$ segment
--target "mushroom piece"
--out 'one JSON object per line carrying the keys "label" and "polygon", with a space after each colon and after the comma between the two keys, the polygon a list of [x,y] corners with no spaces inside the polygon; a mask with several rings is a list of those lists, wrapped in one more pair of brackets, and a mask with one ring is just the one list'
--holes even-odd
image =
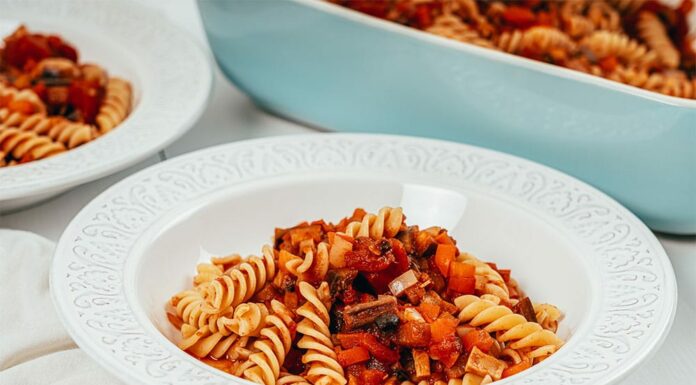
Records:
{"label": "mushroom piece", "polygon": [[392,296],[379,296],[377,300],[367,302],[345,307],[343,315],[344,321],[344,326],[345,330],[352,330],[364,326],[373,322],[381,315],[389,313],[396,314],[397,304],[396,298]]}

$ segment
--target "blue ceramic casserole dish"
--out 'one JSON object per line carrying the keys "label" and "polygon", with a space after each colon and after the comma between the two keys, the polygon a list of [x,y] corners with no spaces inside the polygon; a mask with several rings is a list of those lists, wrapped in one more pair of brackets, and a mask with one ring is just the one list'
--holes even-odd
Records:
{"label": "blue ceramic casserole dish", "polygon": [[368,16],[318,0],[259,1],[255,0],[204,0],[199,6],[209,41],[218,62],[226,76],[261,106],[289,118],[336,131],[396,133],[447,139],[493,148],[541,162],[583,179],[618,199],[655,230],[673,233],[696,234],[696,101],[666,96],[555,66],[450,40]]}

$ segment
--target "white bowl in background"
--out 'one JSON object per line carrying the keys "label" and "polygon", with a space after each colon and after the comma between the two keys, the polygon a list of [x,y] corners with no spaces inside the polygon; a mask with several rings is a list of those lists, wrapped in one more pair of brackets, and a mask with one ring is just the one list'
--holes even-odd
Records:
{"label": "white bowl in background", "polygon": [[176,348],[177,332],[167,321],[164,307],[171,295],[189,286],[197,262],[205,261],[211,253],[258,253],[262,245],[271,241],[274,228],[320,218],[335,222],[359,206],[373,211],[384,205],[403,206],[409,224],[440,225],[450,229],[460,248],[511,270],[523,289],[534,301],[554,303],[566,314],[559,333],[568,342],[549,359],[499,384],[566,384],[571,383],[614,384],[655,351],[669,331],[676,307],[676,283],[670,262],[654,235],[630,212],[599,191],[555,170],[512,156],[467,145],[424,139],[377,135],[316,134],[238,142],[197,151],[148,168],[115,185],[88,204],[67,227],[58,244],[51,272],[51,292],[64,324],[79,346],[112,372],[131,384],[216,384],[245,382],[200,362]]}
{"label": "white bowl in background", "polygon": [[158,13],[134,2],[74,0],[66,1],[38,0],[0,0],[0,30],[9,34],[18,23],[24,23],[34,32],[60,35],[78,49],[81,61],[98,63],[112,75],[123,77],[132,83],[134,91],[133,111],[127,119],[110,133],[82,146],[50,158],[11,167],[0,168],[0,212],[18,209],[56,195],[72,187],[108,175],[140,161],[162,149],[182,135],[193,125],[203,111],[210,93],[212,82],[211,60],[198,43]]}

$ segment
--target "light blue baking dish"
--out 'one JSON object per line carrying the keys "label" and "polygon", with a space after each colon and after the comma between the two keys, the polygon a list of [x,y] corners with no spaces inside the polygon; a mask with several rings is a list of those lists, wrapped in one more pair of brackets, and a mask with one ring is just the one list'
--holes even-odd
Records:
{"label": "light blue baking dish", "polygon": [[395,133],[448,139],[493,148],[542,162],[587,181],[616,198],[638,215],[655,230],[684,234],[696,234],[696,101],[669,97],[559,67],[453,41],[374,18],[318,0],[261,1],[257,0],[203,0],[199,6],[209,41],[218,62],[226,76],[261,106],[284,116],[324,128],[338,131]]}

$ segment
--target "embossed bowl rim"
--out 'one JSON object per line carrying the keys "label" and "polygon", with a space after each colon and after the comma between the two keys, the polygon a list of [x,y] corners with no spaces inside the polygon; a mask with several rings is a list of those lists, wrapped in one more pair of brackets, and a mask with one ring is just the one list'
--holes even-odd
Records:
{"label": "embossed bowl rim", "polygon": [[[79,346],[106,368],[129,383],[206,384],[247,383],[193,359],[139,320],[142,310],[129,303],[134,287],[125,284],[133,280],[124,274],[129,255],[144,230],[174,209],[187,208],[187,204],[211,192],[286,175],[309,175],[313,172],[356,172],[379,175],[390,172],[447,177],[448,183],[460,183],[459,187],[472,186],[530,209],[594,250],[587,258],[594,259],[593,266],[601,276],[601,288],[615,290],[613,296],[599,296],[589,309],[593,316],[572,337],[576,343],[565,347],[544,362],[525,372],[498,382],[502,384],[614,384],[656,351],[667,335],[676,312],[677,288],[673,269],[665,252],[651,231],[629,211],[598,190],[551,168],[513,156],[469,145],[430,139],[374,134],[311,134],[257,139],[220,145],[173,158],[132,175],[108,189],[83,208],[68,226],[58,242],[50,275],[51,294],[61,319],[69,333]],[[572,210],[554,213],[554,205],[527,197],[523,185],[529,175],[541,175],[546,181],[541,192],[559,191],[575,198],[581,198]],[[483,159],[522,176],[503,189],[485,180],[468,180],[465,171],[448,167],[462,165],[461,170],[477,169],[470,159]],[[198,165],[228,170],[231,179],[198,186],[196,190],[162,180],[161,175],[184,174],[193,178],[203,176],[195,171]],[[135,191],[154,191],[164,186],[182,191],[181,201],[166,203],[134,199]],[[109,217],[119,211],[135,207],[149,212],[139,217],[139,228],[129,228],[130,235],[117,231],[118,221]],[[385,166],[373,153],[375,148],[394,155],[395,159],[414,159],[414,148],[422,153],[418,168],[398,161]],[[313,156],[317,148],[346,155],[327,162]],[[135,352],[113,342],[120,338],[137,340],[143,351]],[[630,251],[633,258],[619,261],[616,272],[611,270],[612,259],[622,257],[621,251]],[[621,317],[633,316],[630,335],[622,331]],[[157,357],[157,371],[151,371],[143,361]],[[96,274],[93,282],[86,274],[81,282],[79,272]],[[287,161],[284,151],[298,158],[295,162]],[[641,313],[639,318],[630,307],[637,303]],[[625,343],[625,350],[621,352],[613,341]],[[109,307],[118,319],[106,317]],[[98,233],[95,228],[107,229]],[[461,178],[453,182],[453,175]]]}
{"label": "embossed bowl rim", "polygon": [[[133,1],[110,2],[106,3],[86,0],[54,1],[50,0],[0,0],[1,18],[23,22],[46,24],[57,28],[40,32],[61,34],[60,26],[72,32],[87,35],[94,45],[101,43],[120,49],[121,67],[133,65],[128,69],[137,75],[138,79],[130,79],[134,84],[137,102],[130,116],[110,133],[89,143],[53,157],[13,167],[0,168],[0,202],[59,192],[69,188],[110,174],[134,164],[157,152],[177,139],[192,127],[204,110],[211,92],[213,76],[211,56],[196,39],[154,10]],[[98,62],[108,69],[110,63]]]}

